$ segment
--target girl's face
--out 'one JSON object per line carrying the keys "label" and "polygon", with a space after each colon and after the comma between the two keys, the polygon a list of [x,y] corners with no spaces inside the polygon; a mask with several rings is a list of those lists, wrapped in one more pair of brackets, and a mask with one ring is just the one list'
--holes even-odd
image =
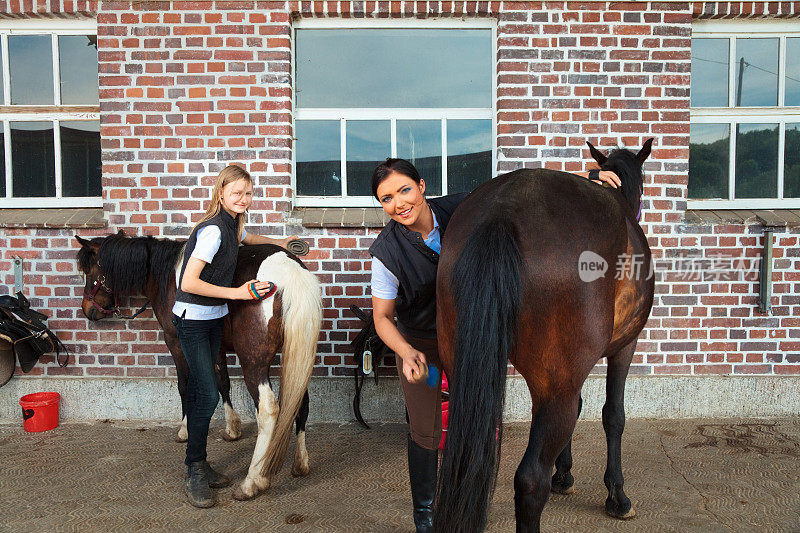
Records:
{"label": "girl's face", "polygon": [[231,216],[235,218],[237,214],[241,214],[247,211],[252,202],[253,190],[252,183],[242,177],[241,179],[231,182],[224,186],[221,193],[221,205]]}
{"label": "girl's face", "polygon": [[413,226],[417,221],[425,206],[424,192],[426,187],[423,179],[418,184],[408,176],[393,171],[377,186],[377,196],[382,207],[392,219],[405,226]]}

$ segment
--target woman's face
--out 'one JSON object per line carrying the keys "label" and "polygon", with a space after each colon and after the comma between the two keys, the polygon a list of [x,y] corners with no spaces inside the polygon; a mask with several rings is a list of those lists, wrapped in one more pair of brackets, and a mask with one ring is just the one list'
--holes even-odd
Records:
{"label": "woman's face", "polygon": [[223,208],[234,217],[238,214],[245,213],[252,203],[253,189],[252,183],[242,178],[229,183],[223,187],[221,194],[221,203]]}
{"label": "woman's face", "polygon": [[424,179],[418,184],[408,176],[393,171],[377,186],[377,196],[384,210],[392,219],[405,226],[413,226],[424,209],[425,203],[424,195],[425,187]]}

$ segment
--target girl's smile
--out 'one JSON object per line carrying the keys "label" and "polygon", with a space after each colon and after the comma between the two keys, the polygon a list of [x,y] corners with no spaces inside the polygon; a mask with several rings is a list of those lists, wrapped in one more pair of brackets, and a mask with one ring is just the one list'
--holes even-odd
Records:
{"label": "girl's smile", "polygon": [[249,208],[252,202],[253,190],[252,183],[243,178],[229,183],[223,187],[221,194],[220,202],[222,206],[231,216],[235,218],[237,214],[245,213]]}

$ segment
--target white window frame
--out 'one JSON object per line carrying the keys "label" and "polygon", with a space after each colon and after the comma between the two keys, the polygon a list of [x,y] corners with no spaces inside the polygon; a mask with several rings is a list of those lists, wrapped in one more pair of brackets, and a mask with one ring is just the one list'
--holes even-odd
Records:
{"label": "white window frame", "polygon": [[[724,107],[691,107],[690,112],[690,124],[728,124],[730,133],[729,140],[728,199],[704,200],[688,198],[687,209],[800,209],[800,198],[788,199],[782,198],[784,183],[785,127],[786,123],[800,123],[800,106],[785,106],[786,38],[800,38],[800,25],[796,21],[778,20],[748,21],[728,21],[705,20],[692,23],[692,38],[727,38],[729,42],[728,106]],[[735,187],[736,124],[750,123],[778,124],[778,174],[777,178],[778,198],[734,199]],[[735,42],[737,38],[779,38],[778,77],[778,105],[766,107],[736,107],[732,105],[735,99],[734,83],[736,74],[735,55]]]}
{"label": "white window frame", "polygon": [[[75,111],[64,110],[61,104],[59,62],[58,35],[97,35],[97,23],[95,19],[83,18],[80,19],[48,19],[10,20],[0,22],[0,40],[2,44],[3,92],[5,105],[0,101],[0,124],[3,128],[6,196],[0,196],[0,208],[41,208],[102,207],[102,197],[62,197],[61,145],[59,125],[61,121],[100,121],[99,105],[97,112]],[[11,141],[11,122],[53,122],[55,169],[55,197],[10,197],[13,193],[13,187]],[[50,35],[53,43],[53,79],[54,105],[19,105],[20,108],[37,107],[36,111],[16,111],[11,104],[11,84],[8,51],[8,39],[9,35]],[[87,108],[78,104],[77,108]]]}
{"label": "white window frame", "polygon": [[[292,172],[291,183],[294,193],[294,202],[296,207],[379,207],[379,203],[372,196],[346,196],[346,121],[351,120],[380,120],[389,121],[391,126],[391,157],[396,157],[396,120],[442,120],[442,194],[447,195],[447,119],[483,119],[491,121],[492,178],[497,169],[496,152],[497,138],[496,111],[497,27],[495,19],[353,19],[331,18],[327,19],[303,19],[293,22],[291,37],[293,80],[293,120],[340,120],[342,196],[297,196],[296,150],[292,149]],[[296,108],[295,39],[296,29],[491,29],[491,69],[491,107],[481,108]]]}

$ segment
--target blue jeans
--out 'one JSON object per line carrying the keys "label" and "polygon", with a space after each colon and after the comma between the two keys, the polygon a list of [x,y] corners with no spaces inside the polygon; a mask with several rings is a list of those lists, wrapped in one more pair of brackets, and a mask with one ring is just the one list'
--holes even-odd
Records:
{"label": "blue jeans", "polygon": [[222,339],[223,318],[208,320],[190,320],[173,315],[173,323],[176,327],[178,336],[189,370],[186,404],[186,410],[188,437],[185,462],[187,466],[192,463],[205,460],[207,440],[210,421],[219,401],[218,383],[215,368],[216,357],[219,351]]}

